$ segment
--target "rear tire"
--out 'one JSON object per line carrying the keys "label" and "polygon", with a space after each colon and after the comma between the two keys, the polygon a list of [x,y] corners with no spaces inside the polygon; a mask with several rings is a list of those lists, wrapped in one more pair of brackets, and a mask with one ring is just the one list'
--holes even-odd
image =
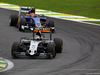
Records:
{"label": "rear tire", "polygon": [[49,43],[47,47],[47,57],[50,59],[55,58],[56,54],[55,45],[54,43]]}
{"label": "rear tire", "polygon": [[56,47],[55,48],[57,53],[62,53],[63,42],[62,39],[58,38],[55,38],[54,41],[56,45]]}
{"label": "rear tire", "polygon": [[10,26],[16,26],[16,25],[18,22],[18,15],[14,14],[12,14],[9,18]]}
{"label": "rear tire", "polygon": [[26,25],[26,19],[22,18],[21,17],[19,27],[19,31],[24,31],[25,29],[21,27]]}
{"label": "rear tire", "polygon": [[20,53],[19,50],[19,42],[14,42],[12,46],[11,55],[15,58],[19,58],[18,54]]}

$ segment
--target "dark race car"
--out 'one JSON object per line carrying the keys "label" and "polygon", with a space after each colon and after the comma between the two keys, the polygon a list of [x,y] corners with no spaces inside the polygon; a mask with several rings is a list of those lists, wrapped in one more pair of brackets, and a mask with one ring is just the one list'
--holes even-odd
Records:
{"label": "dark race car", "polygon": [[[41,15],[35,14],[35,8],[27,7],[20,7],[19,14],[20,15],[13,14],[11,15],[9,20],[10,22],[10,26],[17,26],[19,30],[19,31],[32,30],[33,30],[33,27],[38,28],[36,29],[40,28],[44,29],[40,31],[45,32],[50,32],[50,26],[51,28],[53,33],[55,30],[55,28],[54,21],[52,20],[47,21],[46,17],[43,15]],[[27,13],[23,13],[26,15],[22,15],[20,14],[24,11],[28,11]],[[34,31],[37,32],[37,30]]]}

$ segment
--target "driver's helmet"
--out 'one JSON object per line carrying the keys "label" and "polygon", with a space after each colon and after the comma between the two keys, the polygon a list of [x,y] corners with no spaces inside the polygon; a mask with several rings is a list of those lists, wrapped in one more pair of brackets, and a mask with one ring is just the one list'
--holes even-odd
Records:
{"label": "driver's helmet", "polygon": [[38,33],[37,31],[36,35],[41,37],[41,33],[38,29]]}
{"label": "driver's helmet", "polygon": [[33,17],[36,15],[33,13],[31,13],[30,16]]}
{"label": "driver's helmet", "polygon": [[36,35],[35,39],[40,40],[41,38],[41,32],[39,30],[36,34]]}
{"label": "driver's helmet", "polygon": [[35,40],[40,40],[41,39],[40,36],[36,35]]}

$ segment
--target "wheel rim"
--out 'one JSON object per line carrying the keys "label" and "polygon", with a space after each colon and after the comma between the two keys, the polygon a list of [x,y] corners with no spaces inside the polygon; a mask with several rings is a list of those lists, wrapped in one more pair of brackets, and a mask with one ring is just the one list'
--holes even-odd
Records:
{"label": "wheel rim", "polygon": [[24,30],[24,26],[22,25],[21,24],[21,29]]}

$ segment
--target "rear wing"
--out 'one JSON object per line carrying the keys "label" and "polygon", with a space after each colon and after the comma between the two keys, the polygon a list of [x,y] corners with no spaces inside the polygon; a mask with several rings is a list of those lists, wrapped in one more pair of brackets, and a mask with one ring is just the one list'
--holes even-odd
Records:
{"label": "rear wing", "polygon": [[37,28],[33,27],[33,39],[34,37],[34,33],[39,31],[45,33],[46,32],[50,33],[50,40],[52,40],[52,34],[51,27],[46,30],[45,30],[42,28]]}
{"label": "rear wing", "polygon": [[28,7],[22,6],[21,5],[20,10],[29,10],[33,7]]}
{"label": "rear wing", "polygon": [[28,7],[24,6],[20,6],[19,13],[19,18],[21,13],[21,12],[25,12],[26,10],[26,12],[32,9],[33,8],[35,9],[35,7]]}
{"label": "rear wing", "polygon": [[50,28],[34,28],[34,32],[38,32],[38,30],[41,32],[46,32],[50,33]]}

